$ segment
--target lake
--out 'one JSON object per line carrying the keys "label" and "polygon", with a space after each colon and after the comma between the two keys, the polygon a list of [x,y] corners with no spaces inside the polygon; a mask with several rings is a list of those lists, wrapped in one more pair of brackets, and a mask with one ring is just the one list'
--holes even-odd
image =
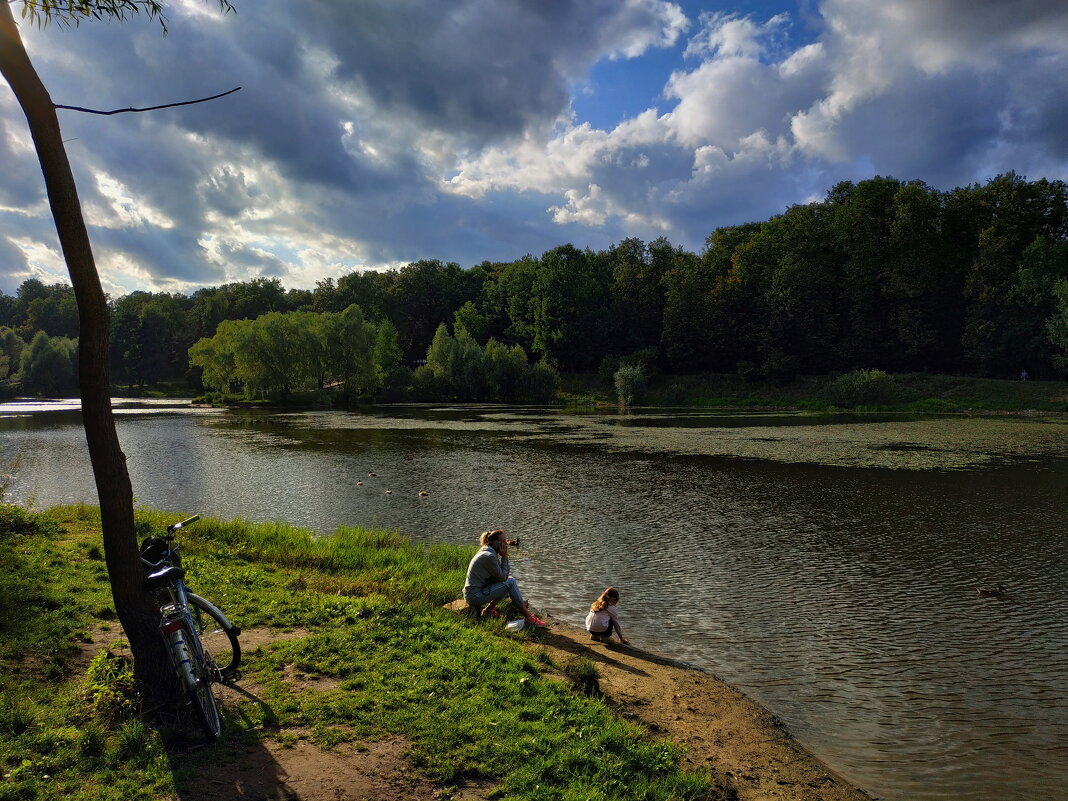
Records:
{"label": "lake", "polygon": [[[668,410],[566,412],[547,408],[395,406],[370,408],[360,413],[201,410],[163,402],[120,402],[116,419],[139,504],[186,513],[285,521],[328,533],[343,524],[395,528],[418,539],[474,544],[480,531],[499,526],[521,542],[513,552],[513,570],[534,607],[580,626],[589,602],[608,584],[621,588],[625,632],[634,644],[672,655],[735,684],[775,712],[802,743],[850,780],[884,800],[1068,799],[1068,552],[1066,488],[1068,420],[1015,417],[931,417],[764,415]],[[0,473],[12,473],[6,499],[43,506],[96,499],[76,402],[0,404]],[[977,585],[1005,583],[1005,598],[977,598]]]}

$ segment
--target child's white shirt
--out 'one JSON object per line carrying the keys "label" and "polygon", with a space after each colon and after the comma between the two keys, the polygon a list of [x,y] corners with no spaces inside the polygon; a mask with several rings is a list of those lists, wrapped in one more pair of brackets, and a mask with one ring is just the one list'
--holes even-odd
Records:
{"label": "child's white shirt", "polygon": [[615,623],[615,632],[622,640],[623,636],[616,606],[611,604],[606,606],[603,610],[595,612],[591,610],[586,617],[586,628],[591,633],[602,633],[608,628],[610,620]]}

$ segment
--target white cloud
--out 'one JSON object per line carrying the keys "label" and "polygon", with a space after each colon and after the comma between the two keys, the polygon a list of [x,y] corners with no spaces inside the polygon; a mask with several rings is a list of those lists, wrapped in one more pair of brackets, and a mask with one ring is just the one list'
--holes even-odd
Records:
{"label": "white cloud", "polygon": [[129,253],[105,247],[98,247],[95,255],[98,270],[105,293],[117,297],[138,289],[146,291],[183,291],[187,287],[181,282],[165,279],[161,280]]}
{"label": "white cloud", "polygon": [[1033,51],[1068,52],[1068,3],[1048,0],[939,0],[935,2],[860,0],[822,0],[821,10],[830,28],[856,36],[861,31],[872,31],[881,49],[900,53],[905,60],[926,73],[940,73],[962,66],[983,71],[998,71],[1006,58],[1021,52]]}
{"label": "white cloud", "polygon": [[603,37],[608,44],[605,55],[609,58],[637,58],[652,48],[671,47],[689,28],[690,22],[677,4],[655,0],[625,0],[622,13],[610,17]]}
{"label": "white cloud", "polygon": [[607,216],[604,200],[601,189],[597,184],[590,184],[584,194],[578,190],[570,189],[565,192],[566,207],[555,206],[548,209],[552,214],[554,222],[560,223],[579,222],[587,225],[598,226],[603,224]]}
{"label": "white cloud", "polygon": [[164,229],[174,228],[174,222],[168,215],[157,209],[144,198],[138,196],[119,180],[101,170],[95,170],[93,174],[95,179],[96,188],[104,203],[83,202],[83,211],[87,224],[107,228],[125,228],[149,225]]}
{"label": "white cloud", "polygon": [[788,24],[789,18],[787,14],[777,14],[764,23],[758,23],[751,18],[717,12],[701,14],[703,30],[691,39],[686,48],[684,55],[711,58],[737,57],[751,59],[760,58],[771,51],[772,38]]}
{"label": "white cloud", "polygon": [[[5,142],[9,153],[13,158],[30,159],[35,159],[36,157],[32,140],[28,130],[25,126],[20,127],[16,125],[5,125],[3,131]],[[8,98],[0,98],[0,107],[5,115],[16,119],[21,112],[17,110],[15,102],[3,103]]]}
{"label": "white cloud", "polygon": [[58,249],[39,241],[26,237],[17,237],[9,236],[5,239],[21,253],[25,261],[25,267],[19,272],[27,278],[37,277],[47,284],[59,282],[70,283],[64,259]]}

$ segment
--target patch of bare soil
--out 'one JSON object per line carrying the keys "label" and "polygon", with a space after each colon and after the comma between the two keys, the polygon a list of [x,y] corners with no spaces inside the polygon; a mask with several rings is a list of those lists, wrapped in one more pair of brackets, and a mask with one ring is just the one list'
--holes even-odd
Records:
{"label": "patch of bare soil", "polygon": [[[430,801],[482,801],[492,787],[471,786],[442,790],[416,771],[406,757],[411,744],[399,737],[358,744],[344,743],[326,751],[308,740],[306,730],[282,727],[272,729],[273,736],[247,746],[219,744],[185,762],[179,789],[180,801]],[[223,706],[242,716],[241,706],[251,704],[266,706],[259,688],[246,679],[231,687],[216,687],[216,697]],[[332,678],[306,674],[287,664],[282,671],[282,677],[296,692],[337,690],[338,683]],[[307,636],[308,631],[274,632],[264,629],[254,629],[241,632],[242,649],[245,654],[279,641]],[[275,718],[267,707],[266,720]]]}
{"label": "patch of bare soil", "polygon": [[598,669],[602,693],[620,714],[642,721],[653,731],[687,747],[687,762],[696,767],[709,767],[723,786],[735,792],[741,801],[872,801],[870,796],[841,778],[793,739],[780,721],[758,703],[714,676],[686,667],[661,656],[617,643],[604,645],[592,642],[585,631],[556,622],[538,640],[559,665],[581,656],[590,659]]}
{"label": "patch of bare soil", "polygon": [[264,741],[245,750],[217,750],[209,764],[206,759],[181,786],[180,797],[184,801],[225,801],[240,799],[263,801],[431,801],[441,798],[439,790],[414,772],[404,756],[410,745],[404,739],[395,738],[358,746],[343,744],[329,750],[323,750],[304,739],[284,744],[274,741]]}
{"label": "patch of bare soil", "polygon": [[[84,670],[100,649],[109,649],[119,654],[128,653],[124,632],[117,622],[109,625],[96,627],[90,631],[88,639],[82,643],[74,663],[74,668]],[[265,629],[248,629],[241,632],[239,639],[242,652],[247,654],[260,647],[270,643],[290,639],[297,639],[308,636],[308,631],[300,629],[282,632]]]}

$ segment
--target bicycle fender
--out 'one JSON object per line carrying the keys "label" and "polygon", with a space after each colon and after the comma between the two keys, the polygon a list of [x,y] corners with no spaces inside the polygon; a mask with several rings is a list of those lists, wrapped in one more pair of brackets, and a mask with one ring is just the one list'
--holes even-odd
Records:
{"label": "bicycle fender", "polygon": [[216,614],[223,623],[226,630],[233,633],[237,637],[241,631],[233,625],[221,610],[213,604],[195,593],[187,592],[187,597],[195,600],[203,606],[209,609],[212,613]]}

